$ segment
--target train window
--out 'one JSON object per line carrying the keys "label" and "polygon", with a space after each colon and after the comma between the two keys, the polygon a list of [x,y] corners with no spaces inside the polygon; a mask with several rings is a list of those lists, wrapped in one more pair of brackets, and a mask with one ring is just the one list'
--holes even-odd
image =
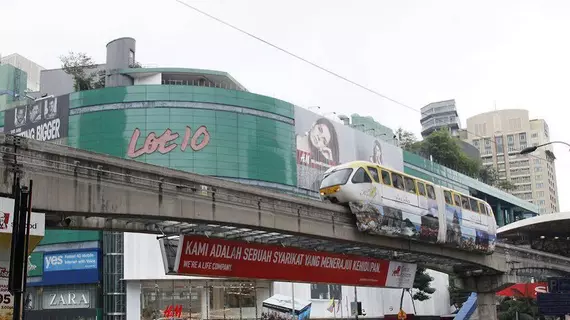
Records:
{"label": "train window", "polygon": [[433,199],[434,200],[436,199],[435,195],[435,191],[433,186],[428,184],[427,185],[427,194],[429,199]]}
{"label": "train window", "polygon": [[467,196],[461,195],[461,200],[462,208],[467,210],[471,210],[470,207],[469,198],[465,197]]}
{"label": "train window", "polygon": [[359,183],[371,183],[372,181],[370,177],[362,167],[358,169],[354,175],[351,181],[356,184]]}
{"label": "train window", "polygon": [[321,184],[320,188],[324,188],[337,185],[345,185],[353,171],[354,170],[350,168],[346,168],[344,169],[340,169],[332,172],[325,176]]}
{"label": "train window", "polygon": [[454,203],[455,206],[461,207],[461,199],[459,195],[454,193],[453,195]]}
{"label": "train window", "polygon": [[407,191],[411,193],[416,194],[416,187],[413,179],[408,177],[404,177],[406,190]]}
{"label": "train window", "polygon": [[452,196],[450,191],[444,191],[444,194],[445,202],[450,205],[453,205]]}
{"label": "train window", "polygon": [[381,172],[382,178],[382,182],[386,185],[392,186],[392,181],[391,177],[390,172],[383,170]]}
{"label": "train window", "polygon": [[372,179],[377,183],[381,182],[379,180],[378,170],[376,168],[372,167],[368,167],[368,169],[371,175],[372,175]]}
{"label": "train window", "polygon": [[474,211],[480,213],[477,200],[471,198],[469,199],[472,211]]}
{"label": "train window", "polygon": [[484,206],[486,210],[485,209],[486,215],[491,216],[492,212],[491,213],[491,208],[488,206]]}
{"label": "train window", "polygon": [[426,196],[426,192],[424,183],[422,182],[417,181],[416,184],[417,182],[417,187],[419,195],[426,197],[424,196]]}
{"label": "train window", "polygon": [[478,202],[479,208],[479,212],[483,214],[487,214],[488,216],[488,213],[487,213],[485,205],[481,202]]}
{"label": "train window", "polygon": [[392,173],[393,182],[393,186],[396,188],[401,190],[405,190],[404,185],[404,181],[402,176],[398,174]]}
{"label": "train window", "polygon": [[391,186],[392,184],[390,173],[390,172],[383,170],[381,172],[382,176],[382,180],[383,184]]}

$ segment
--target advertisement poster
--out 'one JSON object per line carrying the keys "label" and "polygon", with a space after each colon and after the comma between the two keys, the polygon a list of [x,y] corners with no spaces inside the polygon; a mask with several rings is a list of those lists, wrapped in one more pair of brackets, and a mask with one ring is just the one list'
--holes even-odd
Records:
{"label": "advertisement poster", "polygon": [[332,283],[348,285],[403,288],[412,288],[417,265],[401,263],[371,258],[312,251],[286,247],[251,243],[187,235],[181,235],[174,270],[177,274],[186,275],[197,275],[236,278],[262,279],[288,281],[320,283]]}
{"label": "advertisement poster", "polygon": [[44,253],[44,272],[64,271],[73,270],[82,270],[97,269],[98,263],[98,251],[81,251],[77,252],[53,253]]}
{"label": "advertisement poster", "polygon": [[39,99],[31,104],[6,110],[4,121],[4,132],[40,141],[48,141],[57,140],[68,136],[69,99],[69,94],[56,97],[52,97]]}
{"label": "advertisement poster", "polygon": [[9,260],[7,261],[0,261],[0,320],[12,320],[13,316],[13,297],[8,290],[9,266]]}
{"label": "advertisement poster", "polygon": [[401,149],[363,132],[354,129],[300,107],[295,107],[295,126],[297,153],[297,176],[299,188],[317,191],[324,172],[332,166],[356,160],[370,161],[396,170],[403,171],[403,154]]}
{"label": "advertisement poster", "polygon": [[[10,249],[12,232],[13,220],[14,199],[0,197],[0,259],[4,258],[2,252],[8,253]],[[42,239],[45,233],[45,215],[42,213],[32,212],[30,226],[30,237],[29,252],[31,253],[33,250]]]}

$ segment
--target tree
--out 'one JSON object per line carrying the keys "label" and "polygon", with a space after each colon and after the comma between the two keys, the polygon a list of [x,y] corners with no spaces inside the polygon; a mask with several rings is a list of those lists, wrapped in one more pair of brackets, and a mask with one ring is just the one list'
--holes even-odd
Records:
{"label": "tree", "polygon": [[419,266],[416,270],[413,286],[413,289],[402,289],[400,304],[400,309],[402,309],[403,305],[404,294],[407,292],[412,299],[412,304],[414,309],[414,313],[416,313],[415,305],[414,301],[424,301],[430,299],[430,295],[434,293],[436,289],[431,287],[431,282],[435,279],[427,273],[427,269]]}
{"label": "tree", "polygon": [[498,309],[498,320],[506,320],[517,319],[516,315],[518,312],[518,320],[534,320],[536,315],[538,314],[538,308],[534,299],[530,298],[518,298],[514,299],[509,297],[505,297],[500,303]]}
{"label": "tree", "polygon": [[104,87],[105,75],[105,70],[96,70],[97,65],[86,53],[75,53],[71,51],[65,56],[60,56],[63,71],[73,77],[75,91],[81,91],[95,89]]}
{"label": "tree", "polygon": [[507,180],[500,180],[496,185],[496,187],[503,190],[507,192],[514,190],[516,187],[511,181]]}
{"label": "tree", "polygon": [[419,301],[424,301],[429,299],[431,294],[432,294],[437,290],[431,287],[431,282],[435,279],[427,273],[427,269],[422,267],[418,267],[416,271],[413,287],[414,291],[411,299]]}
{"label": "tree", "polygon": [[438,130],[429,135],[423,141],[412,143],[406,150],[417,154],[427,158],[431,158],[436,162],[451,169],[458,171],[473,177],[478,178],[480,173],[481,163],[480,159],[472,159],[464,153],[459,144],[459,140],[455,137],[451,136],[448,130]]}
{"label": "tree", "polygon": [[480,169],[479,175],[479,179],[484,183],[490,185],[495,185],[499,180],[498,173],[496,169],[494,167],[486,165],[487,166],[482,166]]}
{"label": "tree", "polygon": [[409,150],[413,144],[417,143],[417,139],[413,133],[409,131],[405,130],[401,127],[396,130],[395,135],[399,142],[400,147],[405,150]]}

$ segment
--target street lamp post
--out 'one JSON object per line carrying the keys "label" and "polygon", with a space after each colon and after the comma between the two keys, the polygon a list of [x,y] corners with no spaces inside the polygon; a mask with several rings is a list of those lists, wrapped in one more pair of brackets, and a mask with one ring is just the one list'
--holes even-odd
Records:
{"label": "street lamp post", "polygon": [[535,151],[540,147],[546,146],[552,144],[563,144],[569,147],[570,149],[570,144],[562,141],[551,141],[553,142],[548,142],[540,145],[528,147],[526,147],[518,153],[522,155],[531,153]]}

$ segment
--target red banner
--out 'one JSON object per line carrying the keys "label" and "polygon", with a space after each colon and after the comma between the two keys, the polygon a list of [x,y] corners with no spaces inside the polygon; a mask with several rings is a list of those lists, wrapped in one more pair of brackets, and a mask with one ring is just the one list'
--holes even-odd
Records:
{"label": "red banner", "polygon": [[516,297],[524,297],[536,299],[537,293],[547,293],[547,282],[539,282],[537,283],[521,283],[513,285],[501,291],[497,292],[497,295],[501,296]]}
{"label": "red banner", "polygon": [[179,274],[237,278],[274,280],[319,283],[332,283],[350,285],[404,288],[412,287],[417,266],[413,264],[402,263],[357,256],[317,252],[292,248],[219,239],[188,235],[181,235],[174,270]]}

